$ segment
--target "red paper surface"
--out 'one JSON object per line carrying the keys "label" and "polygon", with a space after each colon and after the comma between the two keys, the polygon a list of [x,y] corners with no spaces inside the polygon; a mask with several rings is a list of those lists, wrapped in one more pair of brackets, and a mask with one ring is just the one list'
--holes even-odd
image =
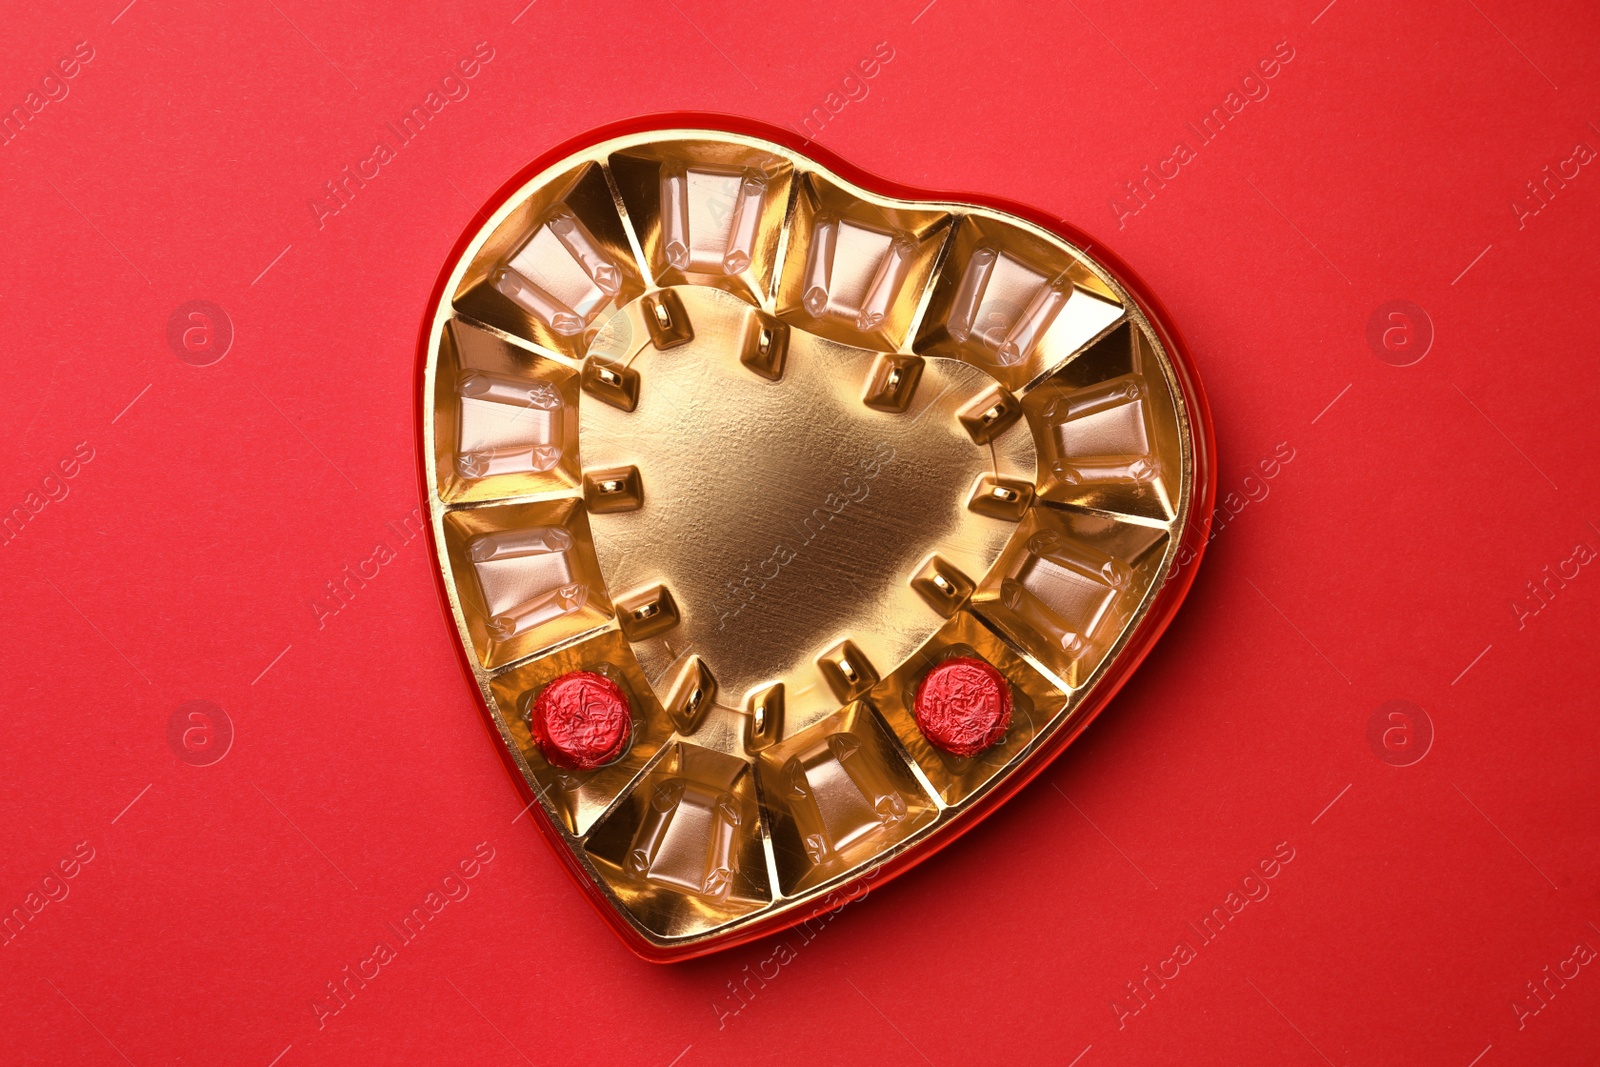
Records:
{"label": "red paper surface", "polygon": [[[1167,2],[806,4],[505,2],[421,5],[77,1],[10,7],[0,56],[0,106],[24,108],[0,149],[6,233],[0,288],[10,346],[0,382],[0,506],[27,513],[0,541],[5,640],[0,904],[13,918],[0,948],[7,1063],[919,1063],[1536,1065],[1592,1062],[1600,1025],[1600,873],[1593,673],[1600,593],[1593,326],[1600,136],[1593,4]],[[1185,607],[1140,672],[1081,741],[1006,808],[934,859],[818,926],[675,967],[639,962],[598,919],[529,824],[456,662],[415,514],[415,339],[429,288],[480,204],[527,161],[601,123],[670,110],[716,111],[799,128],[850,162],[905,185],[1010,198],[1074,222],[1121,256],[1158,292],[1191,346],[1215,412],[1223,522]],[[384,544],[393,557],[336,613],[313,603]],[[324,184],[371,159],[380,140],[396,151],[335,213]],[[444,105],[404,146],[388,127],[433,92]],[[219,360],[219,318],[168,320],[191,299],[223,309],[233,337]],[[440,86],[481,41],[476,76]],[[408,942],[394,930],[417,907],[428,917]],[[1227,921],[1209,941],[1196,930],[1217,907]],[[1227,123],[1213,138],[1196,132],[1216,107]]]}

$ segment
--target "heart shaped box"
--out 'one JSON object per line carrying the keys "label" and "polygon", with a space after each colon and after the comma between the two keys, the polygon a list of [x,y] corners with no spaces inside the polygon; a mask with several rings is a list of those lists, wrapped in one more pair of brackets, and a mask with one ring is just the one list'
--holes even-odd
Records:
{"label": "heart shaped box", "polygon": [[[1208,534],[1215,484],[1208,410],[1195,370],[1157,303],[1127,268],[1070,226],[980,196],[935,197],[869,176],[782,131],[724,117],[679,116],[608,128],[556,149],[506,183],[454,248],[432,296],[419,343],[419,463],[442,599],[466,670],[535,822],[600,913],[633,951],[654,962],[685,959],[773,933],[852,901],[970,830],[1036,775],[1085,728],[1148,653],[1190,586]],[[953,721],[977,742],[964,748],[931,724],[929,700]]]}

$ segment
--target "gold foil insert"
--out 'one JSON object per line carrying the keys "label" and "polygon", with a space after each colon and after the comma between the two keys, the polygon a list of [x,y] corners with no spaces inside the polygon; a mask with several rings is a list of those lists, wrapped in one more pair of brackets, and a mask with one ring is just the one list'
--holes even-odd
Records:
{"label": "gold foil insert", "polygon": [[[1078,729],[1078,710],[1146,614],[1187,520],[1195,468],[1189,413],[1162,339],[1109,273],[1064,240],[1000,211],[886,198],[851,185],[795,152],[748,137],[687,130],[629,135],[582,152],[534,178],[489,219],[456,266],[432,326],[424,410],[430,505],[453,617],[499,731],[559,841],[638,947],[670,956],[813,907],[834,889],[958,824],[1034,755]],[[574,772],[547,762],[529,728],[529,709],[550,682],[578,669],[608,676],[628,698],[632,727],[628,749],[604,768]],[[927,672],[953,658],[981,660],[1003,676],[1013,708],[1009,726],[974,756],[952,756],[919,731],[915,695]]]}

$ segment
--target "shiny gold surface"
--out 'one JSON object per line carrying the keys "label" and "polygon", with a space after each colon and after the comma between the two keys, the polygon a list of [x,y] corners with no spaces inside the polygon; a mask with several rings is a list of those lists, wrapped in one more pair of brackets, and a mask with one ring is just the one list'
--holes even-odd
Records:
{"label": "shiny gold surface", "polygon": [[1032,486],[1036,471],[1032,437],[1021,425],[982,448],[965,435],[954,413],[993,383],[981,370],[954,360],[929,360],[909,408],[891,414],[872,409],[861,401],[877,355],[792,329],[785,373],[776,382],[753,373],[740,362],[739,340],[755,310],[721,289],[687,288],[680,294],[695,327],[694,341],[664,352],[646,344],[631,363],[644,382],[635,411],[588,403],[580,413],[583,464],[610,469],[636,466],[645,489],[642,507],[589,516],[597,555],[609,587],[624,589],[661,582],[671,585],[684,613],[678,629],[634,648],[648,676],[662,677],[689,652],[703,657],[718,680],[726,707],[740,710],[753,690],[784,682],[790,725],[800,728],[840,706],[815,663],[822,651],[848,636],[872,663],[899,664],[944,622],[912,589],[908,577],[932,551],[969,574],[986,573],[1013,532],[1014,525],[966,507],[974,485],[997,469]]}
{"label": "shiny gold surface", "polygon": [[[689,130],[632,135],[599,145],[538,175],[493,216],[461,257],[435,315],[424,419],[432,518],[457,631],[507,748],[577,865],[638,938],[666,950],[795,910],[949,826],[1063,728],[1138,623],[1164,575],[1189,506],[1189,429],[1170,361],[1142,313],[1106,272],[1059,238],[999,211],[882,198],[841,181],[798,154],[748,137]],[[633,710],[632,744],[616,763],[587,773],[550,766],[528,731],[527,705],[554,678],[574,669],[603,671],[625,690]],[[983,658],[1008,679],[1016,714],[995,747],[970,759],[945,754],[920,736],[911,703],[922,674],[951,655]]]}

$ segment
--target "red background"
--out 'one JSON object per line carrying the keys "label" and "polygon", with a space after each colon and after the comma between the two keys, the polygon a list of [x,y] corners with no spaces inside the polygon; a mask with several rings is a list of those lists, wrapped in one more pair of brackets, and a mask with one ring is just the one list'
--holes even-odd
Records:
{"label": "red background", "polygon": [[[1521,225],[1511,203],[1582,142],[1599,149],[1594,6],[1450,0],[1425,5],[1081,0],[1044,8],[953,1],[778,7],[703,0],[406,5],[95,0],[8,10],[0,106],[18,105],[80,40],[95,56],[0,152],[0,294],[9,342],[0,388],[0,509],[20,504],[83,441],[94,454],[0,550],[6,743],[0,761],[0,907],[32,916],[0,949],[6,1062],[157,1063],[821,1063],[1336,1064],[1546,1064],[1590,1061],[1600,1029],[1600,975],[1589,965],[1521,1020],[1512,1004],[1583,942],[1600,949],[1593,669],[1600,577],[1585,566],[1534,614],[1524,584],[1599,540],[1591,312],[1600,175],[1585,167]],[[1189,600],[1142,670],[1078,744],[981,829],[779,954],[776,938],[672,968],[637,961],[592,912],[527,822],[460,672],[422,545],[390,527],[417,507],[412,415],[415,330],[442,262],[483,201],[528,160],[595,126],[650,112],[705,109],[795,126],[881,41],[895,56],[816,138],[848,161],[908,186],[989,193],[1071,220],[1128,261],[1161,297],[1192,348],[1215,414],[1223,498],[1283,441],[1294,456],[1214,538]],[[308,204],[482,40],[495,56],[432,124],[322,228]],[[321,1027],[311,1004],[483,841],[494,851],[469,888]],[[1282,841],[1295,859],[1135,1015],[1111,1005]],[[225,308],[235,336],[222,360],[196,368],[167,346],[168,316],[196,297]],[[1419,304],[1436,334],[1422,361],[1396,368],[1368,345],[1368,317],[1391,299]],[[235,731],[223,760],[193,767],[168,744],[168,719],[190,699],[218,704]],[[1435,739],[1419,763],[1395,767],[1368,740],[1369,719],[1391,699],[1420,706]],[[1211,144],[1188,131],[1284,40],[1294,56]],[[398,557],[320,629],[311,600],[383,539]],[[1110,200],[1183,139],[1196,156],[1121,227]],[[58,902],[30,896],[80,841],[94,850]]]}

